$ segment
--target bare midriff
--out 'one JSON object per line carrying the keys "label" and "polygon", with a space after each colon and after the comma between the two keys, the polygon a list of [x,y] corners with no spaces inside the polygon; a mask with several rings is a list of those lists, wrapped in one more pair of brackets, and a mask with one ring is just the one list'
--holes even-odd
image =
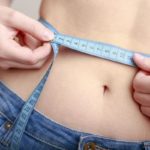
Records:
{"label": "bare midriff", "polygon": [[[65,126],[72,129],[118,139],[127,140],[150,140],[150,119],[142,114],[139,105],[133,100],[133,90],[132,81],[138,70],[132,67],[98,58],[85,54],[73,51],[70,49],[62,47],[54,64],[50,75],[42,92],[36,107],[37,110],[48,117]],[[148,0],[95,0],[43,0],[40,10],[40,15],[54,26],[59,32],[82,38],[109,43],[137,52],[141,52],[149,54],[150,44],[150,1]],[[6,85],[25,101],[29,96],[46,71],[51,62],[52,54],[42,68],[38,70],[21,70],[13,69],[0,71],[0,78]]]}

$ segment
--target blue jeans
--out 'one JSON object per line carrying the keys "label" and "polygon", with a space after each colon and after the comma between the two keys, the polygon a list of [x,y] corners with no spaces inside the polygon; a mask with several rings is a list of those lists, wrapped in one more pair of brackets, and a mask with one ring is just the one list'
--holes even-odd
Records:
{"label": "blue jeans", "polygon": [[[66,127],[48,118],[40,113],[34,109],[30,115],[26,125],[21,140],[19,147],[20,150],[150,150],[150,141],[123,141],[109,138],[88,133],[80,132]],[[20,116],[22,109],[27,102],[23,101],[17,94],[7,87],[4,83],[0,81],[0,150],[9,150],[12,141],[15,136],[13,136],[15,131],[14,128],[18,119],[21,115]],[[46,78],[42,78],[40,86],[39,84],[36,88],[34,97],[30,97],[39,99],[38,98],[39,95],[37,93],[41,92],[41,85],[45,83]],[[46,21],[46,26],[51,28],[52,26]],[[57,45],[53,45],[53,48],[57,50]],[[27,116],[22,115],[23,118]],[[31,101],[31,103],[33,102],[35,101]]]}
{"label": "blue jeans", "polygon": [[[143,141],[137,142],[121,141],[104,137],[86,133],[79,132],[68,128],[49,119],[34,109],[33,111],[28,122],[25,132],[24,132],[20,147],[20,150],[150,150],[150,142]],[[21,109],[25,103],[19,96],[8,88],[4,83],[0,82],[0,150],[8,150],[10,142],[11,142],[12,128],[15,121],[21,110]]]}
{"label": "blue jeans", "polygon": [[[104,137],[91,134],[87,133],[79,132],[68,128],[60,124],[59,124],[43,115],[34,109],[33,111],[28,122],[25,132],[24,132],[20,147],[20,150],[150,150],[150,142],[143,141],[137,142],[121,141]],[[25,103],[19,96],[8,88],[4,83],[0,82],[0,150],[8,150],[10,142],[11,142],[12,128],[15,121],[21,110],[21,109]]]}

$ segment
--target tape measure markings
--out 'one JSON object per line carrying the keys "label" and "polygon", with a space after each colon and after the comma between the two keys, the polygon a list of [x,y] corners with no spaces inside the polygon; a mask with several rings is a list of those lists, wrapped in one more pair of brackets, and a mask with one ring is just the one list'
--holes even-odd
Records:
{"label": "tape measure markings", "polygon": [[136,66],[132,58],[134,54],[134,52],[128,50],[112,45],[99,42],[95,41],[85,40],[86,39],[77,38],[75,37],[62,34],[55,33],[55,37],[53,41],[52,42],[59,44],[63,46],[65,46],[72,49],[72,50],[81,52],[85,53],[102,58],[110,60],[116,62],[132,66]]}

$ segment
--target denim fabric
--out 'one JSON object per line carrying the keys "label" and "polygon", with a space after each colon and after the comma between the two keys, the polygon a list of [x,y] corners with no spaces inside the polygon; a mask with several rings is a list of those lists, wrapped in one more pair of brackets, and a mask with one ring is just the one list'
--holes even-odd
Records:
{"label": "denim fabric", "polygon": [[[31,115],[21,141],[20,150],[150,150],[150,141],[143,141],[135,142],[125,141],[121,141],[91,134],[77,131],[68,128],[48,118],[36,110],[34,108],[34,110]],[[13,125],[22,108],[25,103],[16,93],[11,90],[2,82],[0,82],[0,138],[0,150],[8,150],[11,140]]]}
{"label": "denim fabric", "polygon": [[[150,150],[150,141],[139,141],[135,142],[127,141],[123,141],[115,139],[111,139],[106,137],[95,135],[93,134],[80,132],[66,127],[48,118],[36,110],[34,109],[31,114],[28,121],[22,136],[20,145],[19,149],[22,150],[145,150]],[[9,150],[14,132],[14,128],[21,112],[23,107],[27,103],[23,100],[4,83],[0,81],[0,150]],[[57,32],[47,21],[41,20],[44,25],[55,32]],[[54,43],[52,45],[54,50],[54,54],[56,57],[60,46]],[[44,84],[44,77],[40,82]],[[35,88],[40,89],[38,86]],[[36,92],[41,92],[40,90]]]}

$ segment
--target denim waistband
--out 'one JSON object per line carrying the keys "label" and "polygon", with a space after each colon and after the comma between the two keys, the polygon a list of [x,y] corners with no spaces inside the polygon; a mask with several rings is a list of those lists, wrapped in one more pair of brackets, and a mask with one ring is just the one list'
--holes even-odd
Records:
{"label": "denim waistband", "polygon": [[[36,110],[34,108],[34,110],[31,115],[25,131],[25,134],[45,144],[52,146],[57,149],[66,150],[103,150],[107,149],[114,150],[150,150],[150,142],[148,141],[137,141],[133,142],[129,141],[123,141],[109,138],[92,134],[77,131],[66,127],[48,118]],[[15,121],[21,110],[21,109],[25,102],[14,92],[7,87],[4,83],[0,82],[0,114],[3,114],[7,119],[9,121],[13,124]],[[4,141],[2,137],[0,137],[0,141],[2,142]],[[1,127],[0,130],[2,130]]]}

